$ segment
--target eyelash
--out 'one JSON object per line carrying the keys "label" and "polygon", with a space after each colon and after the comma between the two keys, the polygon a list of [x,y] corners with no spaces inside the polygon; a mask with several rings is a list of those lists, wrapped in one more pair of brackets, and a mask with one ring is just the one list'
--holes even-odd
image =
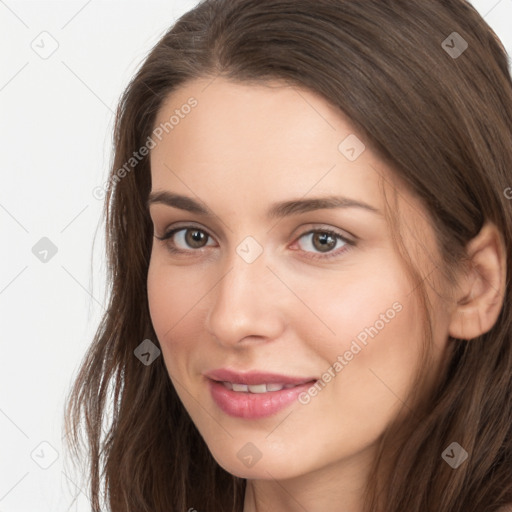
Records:
{"label": "eyelash", "polygon": [[[312,253],[309,251],[302,251],[308,254],[307,258],[315,259],[326,260],[340,256],[353,248],[356,244],[355,242],[348,239],[339,233],[329,229],[313,229],[300,234],[295,241],[299,240],[304,236],[316,233],[321,233],[329,235],[345,243],[345,246],[336,250],[325,253]],[[198,249],[182,250],[172,246],[169,242],[173,235],[180,231],[194,230],[203,232],[209,239],[213,238],[204,229],[193,226],[181,226],[170,230],[161,237],[155,236],[156,238],[164,243],[169,251],[174,254],[183,254],[200,251],[202,249],[207,246]]]}

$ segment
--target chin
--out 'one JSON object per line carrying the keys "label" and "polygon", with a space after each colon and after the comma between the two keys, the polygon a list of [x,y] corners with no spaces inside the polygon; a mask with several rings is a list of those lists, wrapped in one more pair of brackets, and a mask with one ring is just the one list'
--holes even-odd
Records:
{"label": "chin", "polygon": [[[299,467],[295,464],[290,464],[290,459],[296,458],[295,455],[279,455],[270,448],[259,450],[251,443],[243,443],[240,448],[232,449],[239,444],[233,441],[228,449],[219,446],[217,450],[212,450],[209,445],[210,451],[218,464],[227,472],[239,478],[265,480],[283,480],[296,477],[302,474]],[[266,456],[265,452],[270,454]]]}

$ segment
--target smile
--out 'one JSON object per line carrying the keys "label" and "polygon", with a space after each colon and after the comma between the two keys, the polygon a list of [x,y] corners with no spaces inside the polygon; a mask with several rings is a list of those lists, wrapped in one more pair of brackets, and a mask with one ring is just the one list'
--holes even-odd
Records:
{"label": "smile", "polygon": [[237,383],[227,382],[223,381],[222,384],[228,389],[236,392],[253,393],[261,393],[274,392],[279,391],[283,389],[289,389],[298,386],[294,384],[278,384],[274,383],[250,385]]}
{"label": "smile", "polygon": [[239,372],[224,368],[211,371],[205,373],[205,382],[211,398],[216,407],[226,415],[247,420],[255,420],[271,416],[297,402],[297,397],[315,383],[317,379],[312,377],[285,375],[254,370],[247,372]]}

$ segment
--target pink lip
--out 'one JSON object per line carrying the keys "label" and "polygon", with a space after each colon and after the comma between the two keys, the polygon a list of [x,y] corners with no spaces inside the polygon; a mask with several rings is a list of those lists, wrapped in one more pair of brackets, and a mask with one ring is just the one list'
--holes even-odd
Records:
{"label": "pink lip", "polygon": [[255,385],[265,383],[290,384],[297,385],[312,381],[317,379],[310,377],[294,377],[272,373],[255,371],[245,372],[237,372],[226,369],[219,369],[204,373],[205,376],[213,380],[223,382],[228,382],[251,385]]}
{"label": "pink lip", "polygon": [[[222,411],[231,416],[248,419],[257,419],[273,415],[296,401],[299,394],[307,390],[317,379],[309,377],[295,377],[255,371],[240,373],[225,369],[220,369],[203,374],[208,378],[209,388],[213,399]],[[275,383],[276,384],[293,385],[296,387],[263,393],[236,392],[226,388],[222,382],[227,382],[250,385]]]}

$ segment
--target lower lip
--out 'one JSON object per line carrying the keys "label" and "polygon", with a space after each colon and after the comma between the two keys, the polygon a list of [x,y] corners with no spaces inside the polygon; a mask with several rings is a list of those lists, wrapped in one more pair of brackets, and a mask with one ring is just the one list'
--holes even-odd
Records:
{"label": "lower lip", "polygon": [[267,417],[277,413],[288,406],[296,400],[299,394],[308,390],[315,383],[313,381],[291,388],[283,388],[282,390],[263,393],[237,392],[231,390],[225,387],[222,383],[209,379],[209,385],[211,394],[213,399],[220,409],[227,414],[234,417],[249,419],[255,419]]}

